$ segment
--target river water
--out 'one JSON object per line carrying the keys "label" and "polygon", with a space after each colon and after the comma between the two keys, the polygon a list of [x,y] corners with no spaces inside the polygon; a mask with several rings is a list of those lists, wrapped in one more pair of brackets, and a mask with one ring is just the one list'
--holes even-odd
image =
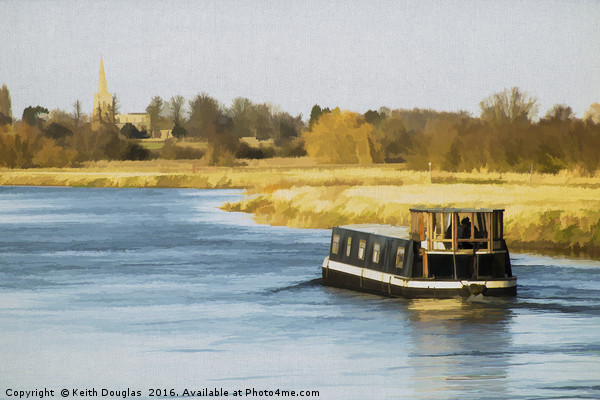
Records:
{"label": "river water", "polygon": [[57,399],[61,389],[96,390],[100,399],[103,389],[115,391],[113,399],[139,391],[142,398],[150,398],[150,389],[166,389],[181,397],[185,390],[227,390],[230,397],[236,390],[256,389],[247,398],[286,398],[274,391],[318,391],[320,399],[577,399],[600,398],[600,262],[513,254],[513,272],[520,278],[518,297],[510,299],[479,298],[442,300],[391,299],[320,286],[320,265],[328,250],[329,230],[303,230],[254,224],[250,215],[220,211],[219,205],[242,197],[238,190],[182,190],[0,187],[0,399],[13,398],[14,390],[52,389]]}

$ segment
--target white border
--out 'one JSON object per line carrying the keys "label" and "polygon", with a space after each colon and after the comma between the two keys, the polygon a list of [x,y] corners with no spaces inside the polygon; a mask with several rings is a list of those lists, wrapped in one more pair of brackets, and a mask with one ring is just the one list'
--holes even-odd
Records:
{"label": "white border", "polygon": [[513,277],[504,279],[492,280],[466,280],[446,281],[424,280],[416,280],[369,269],[358,267],[343,263],[329,260],[327,256],[323,263],[322,268],[332,270],[388,284],[399,287],[425,289],[461,289],[472,284],[483,285],[490,289],[509,288],[517,286],[517,278]]}

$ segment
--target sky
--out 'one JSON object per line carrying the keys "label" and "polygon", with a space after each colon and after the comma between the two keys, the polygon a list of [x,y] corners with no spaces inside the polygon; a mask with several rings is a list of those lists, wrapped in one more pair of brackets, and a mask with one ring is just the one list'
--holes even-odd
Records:
{"label": "sky", "polygon": [[85,111],[90,113],[97,88],[100,54],[103,58],[109,92],[117,94],[123,112],[143,112],[154,95],[167,100],[178,94],[189,100],[204,91],[228,107],[235,97],[246,97],[256,103],[268,102],[306,120],[314,104],[363,112],[383,106],[391,108],[426,108],[449,111],[465,110],[479,116],[479,103],[492,94],[515,85],[538,100],[541,117],[554,103],[570,105],[580,118],[593,102],[600,102],[600,1],[515,1],[364,1],[274,1],[204,1],[182,0],[160,1],[24,1],[0,0],[0,85],[5,83],[10,90],[14,114],[17,118],[28,105],[71,111],[73,102],[79,98]]}

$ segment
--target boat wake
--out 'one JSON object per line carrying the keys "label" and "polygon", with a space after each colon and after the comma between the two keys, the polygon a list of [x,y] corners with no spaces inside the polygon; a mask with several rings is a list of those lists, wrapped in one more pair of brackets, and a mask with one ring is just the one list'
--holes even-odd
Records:
{"label": "boat wake", "polygon": [[320,286],[322,283],[322,277],[321,279],[320,277],[315,279],[293,285],[287,286],[284,287],[271,290],[270,293],[278,293],[284,291],[291,290],[295,290],[302,289],[308,287]]}

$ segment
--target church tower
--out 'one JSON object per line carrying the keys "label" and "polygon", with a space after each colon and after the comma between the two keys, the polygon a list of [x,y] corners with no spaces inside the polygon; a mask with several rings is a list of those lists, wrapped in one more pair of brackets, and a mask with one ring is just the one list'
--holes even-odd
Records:
{"label": "church tower", "polygon": [[94,122],[96,127],[102,122],[113,122],[114,118],[113,111],[113,99],[112,94],[108,92],[102,56],[101,56],[99,73],[98,88],[98,92],[94,94],[93,124]]}

